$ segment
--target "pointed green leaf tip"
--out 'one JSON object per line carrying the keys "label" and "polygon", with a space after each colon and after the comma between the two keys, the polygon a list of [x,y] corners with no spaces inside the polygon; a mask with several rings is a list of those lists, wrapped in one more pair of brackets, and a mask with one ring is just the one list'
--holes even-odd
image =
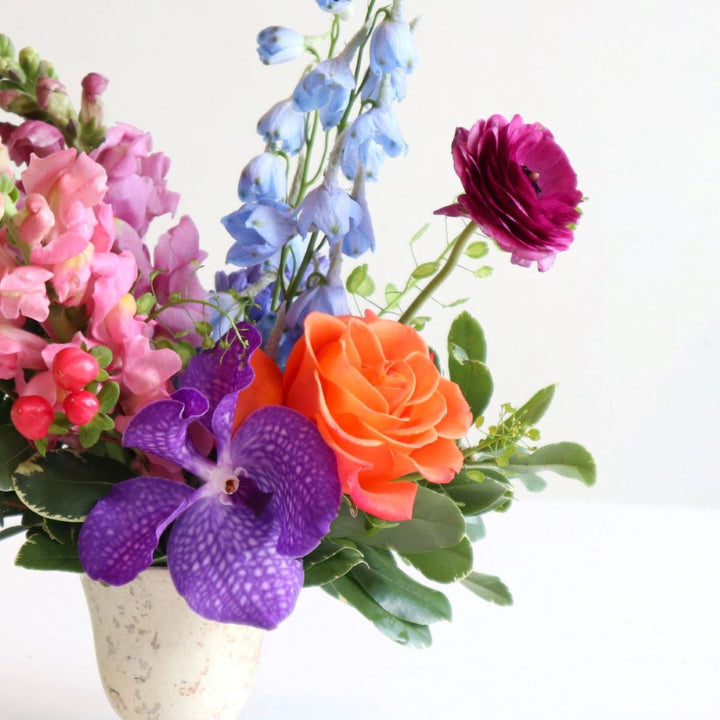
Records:
{"label": "pointed green leaf tip", "polygon": [[579,480],[589,488],[596,483],[596,466],[594,458],[587,449],[577,443],[567,442],[561,442],[545,446],[530,454],[513,456],[505,470],[521,477],[528,473],[534,476],[536,472],[548,471],[553,472],[561,476]]}

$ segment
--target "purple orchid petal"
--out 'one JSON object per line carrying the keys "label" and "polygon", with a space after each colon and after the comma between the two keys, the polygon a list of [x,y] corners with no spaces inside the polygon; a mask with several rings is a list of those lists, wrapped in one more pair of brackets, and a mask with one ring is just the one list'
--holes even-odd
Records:
{"label": "purple orchid petal", "polygon": [[214,467],[212,463],[198,453],[188,434],[188,427],[194,422],[206,416],[209,405],[208,400],[198,391],[191,388],[182,388],[169,399],[156,401],[143,408],[133,417],[123,435],[123,444],[127,447],[132,447],[147,451],[173,462],[206,480]]}
{"label": "purple orchid petal", "polygon": [[212,416],[212,431],[216,439],[217,455],[217,462],[218,466],[228,467],[232,465],[232,461],[230,451],[230,444],[238,400],[239,390],[228,394],[219,402]]}
{"label": "purple orchid petal", "polygon": [[79,535],[78,552],[82,566],[90,578],[114,585],[121,585],[131,581],[142,571],[151,566],[153,553],[164,530],[188,504],[193,489],[183,484],[158,477],[138,477],[116,484],[108,495],[98,501],[84,523]]}
{"label": "purple orchid petal", "polygon": [[288,407],[270,406],[257,410],[248,417],[233,437],[231,449],[233,468],[245,470],[260,491],[274,493],[267,510],[277,517],[281,527],[277,547],[279,553],[300,558],[316,547],[337,515],[341,494],[335,455],[326,443],[313,423]]}
{"label": "purple orchid petal", "polygon": [[218,621],[246,624],[271,630],[292,612],[303,583],[303,570],[300,560],[279,555],[275,550],[278,532],[277,523],[267,512],[258,518],[253,511],[240,505],[227,505],[212,497],[198,501],[176,521],[168,544],[168,564],[175,587],[195,612],[206,618]]}
{"label": "purple orchid petal", "polygon": [[233,331],[226,336],[230,347],[224,347],[219,343],[212,349],[198,354],[191,359],[185,372],[180,380],[180,386],[194,388],[202,393],[209,400],[211,413],[200,420],[210,430],[212,413],[223,398],[230,393],[243,389],[252,383],[254,374],[248,363],[251,354],[260,346],[262,338],[258,330],[252,325],[242,322],[237,326],[244,341],[242,343]]}

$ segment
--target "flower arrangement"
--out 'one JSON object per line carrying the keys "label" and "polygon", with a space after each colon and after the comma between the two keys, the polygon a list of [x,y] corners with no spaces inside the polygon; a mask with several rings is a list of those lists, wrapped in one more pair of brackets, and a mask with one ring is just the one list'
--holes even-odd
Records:
{"label": "flower arrangement", "polygon": [[102,98],[109,81],[94,72],[84,77],[79,113],[50,63],[28,47],[17,53],[8,38],[0,35],[0,107],[13,116],[0,125],[0,538],[26,533],[16,563],[27,568],[81,571],[107,584],[124,585],[152,565],[166,565],[178,591],[196,613],[214,620],[274,628],[291,613],[302,586],[317,586],[352,605],[394,641],[415,646],[430,644],[430,623],[451,618],[450,604],[437,585],[458,582],[481,597],[508,604],[512,597],[499,579],[473,570],[473,541],[483,536],[482,514],[509,508],[517,479],[536,488],[547,469],[593,484],[594,460],[582,446],[564,442],[537,447],[537,424],[552,400],[554,387],[544,388],[522,406],[502,405],[497,423],[485,424],[493,388],[483,331],[468,311],[460,314],[449,327],[447,353],[429,348],[420,333],[429,319],[418,312],[460,263],[475,263],[489,252],[488,238],[516,264],[546,270],[572,242],[582,196],[565,152],[545,127],[495,115],[455,132],[451,155],[463,190],[454,202],[435,211],[459,222],[458,236],[435,247],[436,259],[417,264],[403,284],[389,284],[379,300],[367,265],[356,260],[376,247],[366,183],[377,181],[384,161],[407,152],[394,107],[404,99],[418,56],[404,0],[381,7],[369,0],[353,34],[349,14],[353,0],[315,0],[330,22],[329,33],[307,38],[286,27],[269,27],[258,34],[258,56],[266,64],[309,58],[296,87],[260,117],[256,127],[266,147],[243,168],[237,187],[241,206],[221,220],[232,241],[213,290],[205,290],[196,273],[204,261],[197,229],[188,215],[159,235],[156,220],[175,215],[180,197],[167,186],[169,159],[153,149],[150,135],[128,124],[106,125]]}

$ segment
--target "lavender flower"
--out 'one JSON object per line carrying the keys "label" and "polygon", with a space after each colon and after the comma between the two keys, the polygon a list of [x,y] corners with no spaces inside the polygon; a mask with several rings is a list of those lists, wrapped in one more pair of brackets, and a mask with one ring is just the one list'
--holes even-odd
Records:
{"label": "lavender flower", "polygon": [[[242,325],[243,342],[235,338],[228,349],[218,346],[193,358],[178,390],[171,398],[148,405],[133,418],[122,441],[182,466],[203,481],[198,489],[159,477],[138,477],[119,483],[93,508],[83,526],[79,541],[79,556],[89,577],[114,585],[126,584],[150,565],[161,534],[172,524],[168,542],[167,563],[176,588],[196,613],[210,619],[271,629],[291,613],[303,583],[302,557],[317,546],[337,513],[341,492],[334,455],[312,423],[292,410],[274,405],[253,412],[237,430],[232,430],[239,391],[250,385],[253,375],[247,361],[260,342],[259,333],[250,325]],[[214,436],[217,459],[202,456],[192,441],[188,430],[198,422]]]}

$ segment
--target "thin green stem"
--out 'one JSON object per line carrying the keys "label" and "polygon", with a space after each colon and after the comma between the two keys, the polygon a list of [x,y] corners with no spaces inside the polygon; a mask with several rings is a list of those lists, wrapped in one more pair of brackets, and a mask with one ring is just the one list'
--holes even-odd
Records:
{"label": "thin green stem", "polygon": [[405,323],[409,322],[417,313],[422,306],[445,281],[451,274],[458,263],[469,240],[478,228],[477,224],[471,221],[455,239],[451,242],[452,248],[447,260],[443,266],[420,292],[414,300],[400,317],[399,321]]}

